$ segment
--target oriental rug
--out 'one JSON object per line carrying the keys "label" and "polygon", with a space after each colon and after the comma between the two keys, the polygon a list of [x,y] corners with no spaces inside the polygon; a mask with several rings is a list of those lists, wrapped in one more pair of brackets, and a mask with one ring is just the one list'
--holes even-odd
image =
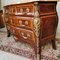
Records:
{"label": "oriental rug", "polygon": [[[32,60],[35,60],[35,53],[33,48],[29,45],[25,43],[25,44],[20,42],[16,42],[13,38],[12,34],[11,37],[7,37],[7,32],[5,31],[3,30],[5,29],[1,30],[0,31],[0,50],[10,53],[22,56],[29,58]],[[42,57],[41,55],[42,59],[40,60],[60,60],[60,43],[57,41],[56,40],[57,50],[53,50],[52,47],[51,43],[49,43],[46,45],[42,47]]]}

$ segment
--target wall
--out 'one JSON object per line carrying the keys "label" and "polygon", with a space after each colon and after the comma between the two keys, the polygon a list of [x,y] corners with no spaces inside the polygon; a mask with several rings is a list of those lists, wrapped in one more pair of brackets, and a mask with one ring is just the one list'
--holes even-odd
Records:
{"label": "wall", "polygon": [[58,16],[59,21],[58,24],[59,22],[58,27],[57,33],[60,33],[60,2],[58,2],[57,8]]}
{"label": "wall", "polygon": [[11,4],[20,3],[22,1],[18,0],[1,0],[1,7],[3,10],[3,6]]}
{"label": "wall", "polygon": [[1,0],[1,9],[3,9],[3,7],[5,4],[5,0]]}
{"label": "wall", "polygon": [[59,3],[58,1],[57,6],[58,18],[59,21],[58,22],[57,34],[57,37],[60,38],[60,1]]}
{"label": "wall", "polygon": [[1,9],[1,0],[0,1],[0,11]]}

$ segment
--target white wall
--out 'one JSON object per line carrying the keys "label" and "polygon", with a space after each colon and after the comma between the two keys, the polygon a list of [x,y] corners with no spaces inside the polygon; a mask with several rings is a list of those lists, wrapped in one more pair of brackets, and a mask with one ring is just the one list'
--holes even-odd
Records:
{"label": "white wall", "polygon": [[1,0],[1,7],[3,10],[3,6],[13,4],[22,2],[19,0]]}
{"label": "white wall", "polygon": [[1,9],[1,0],[0,1],[0,11]]}
{"label": "white wall", "polygon": [[58,26],[57,33],[60,33],[60,2],[58,2],[57,6],[58,18],[59,19]]}

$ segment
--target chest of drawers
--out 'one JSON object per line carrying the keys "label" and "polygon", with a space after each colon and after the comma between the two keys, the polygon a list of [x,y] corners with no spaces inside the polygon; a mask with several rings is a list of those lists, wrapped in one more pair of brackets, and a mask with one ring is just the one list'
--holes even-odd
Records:
{"label": "chest of drawers", "polygon": [[55,40],[56,31],[58,22],[58,18],[56,10],[56,6],[57,2],[55,1],[36,1],[34,2],[24,3],[9,5],[4,7],[4,17],[7,29],[8,36],[10,36],[11,33],[13,35],[15,40],[17,41],[26,43],[31,45],[34,49],[36,54],[37,60],[41,57],[41,47],[50,41],[51,41],[53,48],[56,49]]}

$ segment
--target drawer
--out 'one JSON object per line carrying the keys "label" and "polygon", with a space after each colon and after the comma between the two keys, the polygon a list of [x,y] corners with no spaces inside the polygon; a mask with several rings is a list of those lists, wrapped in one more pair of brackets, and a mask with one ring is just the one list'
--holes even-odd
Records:
{"label": "drawer", "polygon": [[9,9],[8,12],[9,10],[8,14],[15,14],[16,12],[16,6],[12,5],[14,6],[9,6]]}
{"label": "drawer", "polygon": [[16,7],[17,14],[16,12],[16,14],[28,15],[33,15],[34,13],[34,9],[33,4],[27,4],[25,5],[20,5]]}
{"label": "drawer", "polygon": [[9,23],[14,26],[19,27],[21,27],[33,30],[33,18],[31,17],[26,17],[14,16],[10,16],[9,19]]}
{"label": "drawer", "polygon": [[57,13],[56,12],[56,6],[55,8],[56,4],[52,3],[42,3],[44,4],[39,4],[39,7],[40,15],[49,14]]}
{"label": "drawer", "polygon": [[7,23],[11,25],[15,25],[17,23],[13,22],[15,21],[15,17],[14,16],[6,15],[5,15],[4,19],[5,23]]}
{"label": "drawer", "polygon": [[20,41],[29,43],[33,43],[31,42],[35,43],[35,39],[34,32],[29,30],[24,29],[12,26],[8,24],[7,23],[7,28],[10,32],[13,36],[14,34],[14,39]]}
{"label": "drawer", "polygon": [[18,26],[15,24],[19,24],[18,23],[16,16],[10,15],[9,16],[9,24],[13,26]]}
{"label": "drawer", "polygon": [[33,18],[27,17],[22,17],[17,19],[18,23],[17,22],[16,26],[21,27],[27,28],[28,29],[32,29],[33,31]]}
{"label": "drawer", "polygon": [[14,5],[12,6],[3,7],[5,8],[4,12],[5,10],[5,14],[15,14],[16,10]]}
{"label": "drawer", "polygon": [[20,40],[25,41],[23,42],[31,43],[29,44],[35,43],[35,36],[33,31],[28,30],[20,28],[19,27],[19,32]]}
{"label": "drawer", "polygon": [[35,36],[33,31],[28,30],[16,27],[9,25],[7,25],[7,29],[8,28],[10,32],[13,36],[16,41],[19,41],[31,44],[35,43]]}
{"label": "drawer", "polygon": [[23,5],[20,4],[18,5],[12,5],[7,7],[7,9],[5,6],[5,13],[18,15],[26,15],[24,14],[29,15],[33,15],[34,13],[34,11],[33,4],[21,4]]}
{"label": "drawer", "polygon": [[52,35],[56,33],[55,32],[57,27],[58,19],[57,21],[57,16],[55,15],[48,15],[50,16],[45,16],[40,18],[41,20],[41,25],[42,23],[41,28],[41,33],[42,37],[40,38],[44,38]]}
{"label": "drawer", "polygon": [[11,25],[16,26],[16,23],[17,21],[15,16],[9,16],[9,20]]}

